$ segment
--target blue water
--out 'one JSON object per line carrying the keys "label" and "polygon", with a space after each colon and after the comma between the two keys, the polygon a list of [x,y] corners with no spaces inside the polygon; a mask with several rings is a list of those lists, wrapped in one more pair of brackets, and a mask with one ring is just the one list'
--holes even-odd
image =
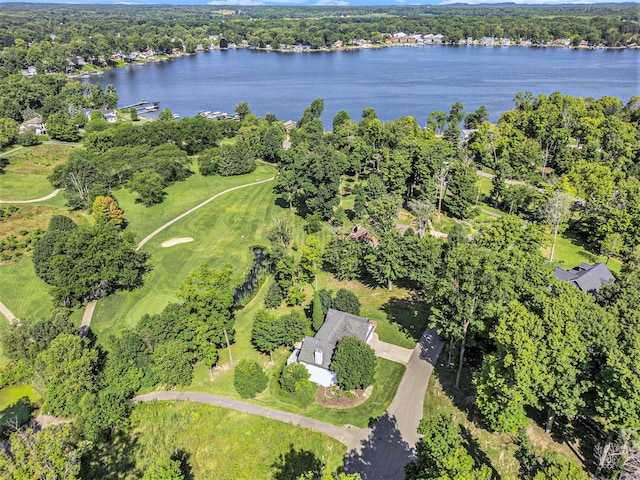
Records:
{"label": "blue water", "polygon": [[517,92],[529,90],[535,95],[555,92],[584,97],[616,96],[626,103],[633,95],[640,95],[640,50],[575,50],[556,48],[426,46],[340,52],[294,53],[259,52],[245,49],[206,52],[165,62],[117,69],[87,81],[114,84],[120,95],[120,105],[128,105],[140,99],[160,102],[160,106],[182,116],[192,116],[202,110],[232,112],[238,103],[247,101],[256,116],[272,113],[282,120],[299,120],[303,110],[315,98],[324,98],[325,112],[322,118],[328,130],[334,115],[341,109],[346,109],[353,119],[359,119],[363,108],[375,108],[381,121],[387,121],[407,115],[415,116],[422,125],[431,111],[448,109],[453,102],[461,101],[468,113],[485,104],[493,122],[502,112],[513,107],[513,97]]}

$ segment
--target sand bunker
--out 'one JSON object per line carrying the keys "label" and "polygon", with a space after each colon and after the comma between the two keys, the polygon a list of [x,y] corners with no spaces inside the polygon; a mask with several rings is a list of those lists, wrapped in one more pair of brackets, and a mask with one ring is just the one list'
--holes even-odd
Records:
{"label": "sand bunker", "polygon": [[174,238],[166,241],[161,244],[162,247],[170,247],[178,244],[191,242],[195,239],[188,237],[185,237],[181,238]]}

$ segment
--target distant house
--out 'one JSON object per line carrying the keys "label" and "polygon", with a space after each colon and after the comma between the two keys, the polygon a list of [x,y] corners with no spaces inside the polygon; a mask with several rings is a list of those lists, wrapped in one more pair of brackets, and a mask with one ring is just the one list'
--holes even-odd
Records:
{"label": "distant house", "polygon": [[593,292],[597,291],[604,285],[611,283],[615,278],[603,262],[591,265],[584,262],[570,270],[565,270],[559,267],[555,267],[555,277],[559,280],[569,281],[575,285],[581,290],[587,292]]}
{"label": "distant house", "polygon": [[21,72],[23,76],[33,76],[37,75],[37,70],[35,66],[29,66],[25,69],[22,69]]}
{"label": "distant house", "polygon": [[322,326],[313,337],[305,337],[300,348],[296,348],[288,360],[287,364],[298,362],[304,365],[310,373],[310,381],[322,386],[329,386],[337,383],[336,374],[330,369],[331,361],[337,344],[344,336],[355,336],[367,343],[371,341],[373,332],[375,328],[375,323],[369,321],[368,319],[333,309],[329,309]]}
{"label": "distant house", "polygon": [[19,128],[19,133],[24,133],[28,131],[32,132],[38,135],[44,135],[48,132],[46,130],[46,126],[41,117],[35,117],[22,123]]}
{"label": "distant house", "polygon": [[356,224],[352,229],[349,235],[351,239],[352,238],[367,244],[372,245],[379,245],[379,239],[373,235],[370,231],[361,226]]}

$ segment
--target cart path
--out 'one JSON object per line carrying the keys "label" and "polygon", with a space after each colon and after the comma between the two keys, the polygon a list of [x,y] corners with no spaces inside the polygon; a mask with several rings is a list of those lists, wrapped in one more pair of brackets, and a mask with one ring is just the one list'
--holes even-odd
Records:
{"label": "cart path", "polygon": [[[192,208],[174,218],[155,230],[140,241],[135,250],[138,251],[155,236],[160,233],[173,224],[184,218],[195,211],[205,206],[212,201],[229,192],[256,185],[272,181],[275,179],[275,175],[269,178],[261,180],[257,180],[253,182],[232,187],[216,194]],[[88,332],[97,301],[92,301],[87,304],[82,318],[81,329],[81,336],[86,336]]]}
{"label": "cart path", "polygon": [[0,301],[0,314],[2,314],[8,321],[12,325],[20,323],[19,319],[8,309],[8,307]]}
{"label": "cart path", "polygon": [[157,400],[161,401],[172,400],[186,400],[234,410],[267,418],[311,429],[325,434],[348,446],[363,429],[351,425],[339,426],[304,416],[260,406],[255,404],[210,394],[193,392],[172,392],[155,392],[135,397],[133,402],[147,402]]}
{"label": "cart path", "polygon": [[155,230],[150,234],[141,240],[136,248],[136,252],[140,249],[149,241],[158,234],[173,224],[221,196],[229,192],[255,185],[267,182],[273,181],[276,177],[274,176],[267,179],[254,181],[254,182],[233,187],[218,193],[180,215],[171,220]]}
{"label": "cart path", "polygon": [[24,204],[35,203],[45,201],[53,198],[63,189],[57,188],[51,193],[45,196],[36,199],[24,200],[0,200],[0,204]]}
{"label": "cart path", "polygon": [[427,387],[435,364],[444,344],[434,329],[428,328],[412,352],[400,384],[390,405],[381,417],[376,420],[367,428],[359,428],[352,425],[338,426],[299,415],[263,407],[258,405],[205,393],[193,392],[155,392],[135,397],[134,402],[177,400],[184,400],[198,402],[260,416],[319,431],[339,441],[348,447],[345,459],[345,472],[350,473],[359,473],[363,480],[381,479],[379,480],[404,480],[404,466],[413,459],[416,444],[419,439],[417,428],[423,415],[423,405]]}

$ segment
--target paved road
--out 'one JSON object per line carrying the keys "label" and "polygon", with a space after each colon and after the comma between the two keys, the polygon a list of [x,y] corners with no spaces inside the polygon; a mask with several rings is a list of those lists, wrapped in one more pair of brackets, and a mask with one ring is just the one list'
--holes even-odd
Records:
{"label": "paved road", "polygon": [[26,200],[0,200],[0,204],[24,204],[35,203],[45,201],[55,197],[62,189],[58,188],[51,193],[45,196],[36,199]]}
{"label": "paved road", "polygon": [[424,398],[431,373],[444,344],[433,329],[426,329],[406,366],[406,370],[394,398],[387,411],[367,429],[362,430],[350,445],[345,460],[345,472],[350,473],[359,473],[364,480],[378,479],[383,480],[404,479],[404,466],[414,458],[414,449],[419,438],[417,428],[423,415]]}
{"label": "paved road", "polygon": [[362,429],[350,425],[338,426],[303,416],[264,407],[250,403],[204,393],[188,392],[154,392],[133,398],[134,402],[146,402],[156,400],[187,400],[235,410],[272,419],[315,430],[332,437],[348,446]]}

